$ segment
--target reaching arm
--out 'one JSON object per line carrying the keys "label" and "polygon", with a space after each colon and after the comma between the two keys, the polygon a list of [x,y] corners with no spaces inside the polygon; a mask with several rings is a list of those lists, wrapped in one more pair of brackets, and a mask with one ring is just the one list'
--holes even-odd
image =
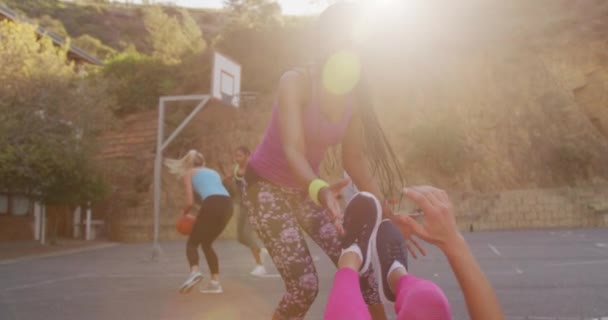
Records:
{"label": "reaching arm", "polygon": [[465,241],[461,236],[443,249],[443,250],[458,281],[463,293],[470,316],[472,320],[485,319],[503,319],[503,314],[500,305],[493,289],[489,281],[484,274]]}
{"label": "reaching arm", "polygon": [[500,320],[505,318],[495,293],[490,283],[482,271],[466,242],[458,230],[455,220],[452,205],[446,193],[442,190],[427,186],[422,187],[414,187],[406,189],[406,196],[418,205],[424,212],[424,223],[420,224],[408,216],[399,216],[394,220],[404,233],[413,234],[430,243],[437,245],[445,254],[451,266],[463,292],[471,320],[480,320],[493,319]]}
{"label": "reaching arm", "polygon": [[184,175],[183,180],[185,196],[185,202],[184,207],[182,212],[183,214],[187,214],[194,204],[194,197],[192,185],[192,173],[190,170],[188,173]]}
{"label": "reaching arm", "polygon": [[[306,77],[299,73],[294,71],[289,71],[282,77],[279,89],[278,108],[278,117],[279,127],[283,149],[290,168],[295,175],[301,186],[307,190],[311,182],[318,178],[306,157],[306,147],[302,122],[302,110],[303,106],[307,100],[309,84]],[[317,199],[323,206],[327,208],[330,216],[338,232],[343,234],[343,230],[340,221],[341,212],[338,197],[340,190],[348,184],[348,180],[344,179],[328,187],[324,187],[318,191]]]}
{"label": "reaching arm", "polygon": [[289,71],[282,76],[279,87],[278,108],[278,121],[282,144],[285,155],[291,169],[296,176],[300,184],[304,187],[308,187],[308,184],[317,177],[305,156],[306,149],[304,136],[304,132],[302,126],[302,107],[306,99],[305,88],[308,87],[306,77],[300,73],[293,71]]}

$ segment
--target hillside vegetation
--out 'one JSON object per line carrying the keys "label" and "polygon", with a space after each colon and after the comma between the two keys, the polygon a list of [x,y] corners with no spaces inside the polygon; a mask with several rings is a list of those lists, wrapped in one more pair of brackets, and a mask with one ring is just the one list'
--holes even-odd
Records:
{"label": "hillside vegetation", "polygon": [[[470,1],[463,3],[433,0],[424,2],[416,18],[392,21],[366,44],[367,67],[370,71],[379,114],[388,135],[395,146],[409,183],[433,183],[453,190],[482,191],[570,185],[608,179],[608,3],[600,0]],[[267,122],[274,87],[281,73],[288,67],[305,63],[311,55],[311,19],[280,17],[270,1],[251,1],[262,5],[218,11],[163,8],[156,18],[174,22],[170,36],[145,24],[157,7],[67,3],[50,0],[3,0],[8,6],[53,29],[61,29],[78,44],[87,41],[86,48],[102,55],[107,62],[100,74],[111,82],[110,88],[117,101],[114,112],[120,116],[154,108],[159,95],[206,92],[209,88],[210,49],[220,50],[243,64],[244,89],[261,92],[263,105],[240,111],[235,134],[223,135],[211,118],[194,126],[173,151],[178,154],[187,143],[228,161],[230,147],[244,140],[252,147],[257,143]],[[172,36],[177,31],[201,41],[189,48],[179,45],[176,50],[163,53],[158,43],[178,46]]]}

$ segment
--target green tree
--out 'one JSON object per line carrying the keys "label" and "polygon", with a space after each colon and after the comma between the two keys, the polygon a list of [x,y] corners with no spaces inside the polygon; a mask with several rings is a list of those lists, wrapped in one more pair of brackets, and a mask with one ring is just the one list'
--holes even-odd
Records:
{"label": "green tree", "polygon": [[281,8],[277,1],[273,0],[224,0],[224,6],[230,10],[237,22],[249,27],[268,27],[273,28],[283,25],[283,20],[281,12]]}
{"label": "green tree", "polygon": [[3,21],[0,25],[0,62],[0,116],[0,190],[25,193],[41,202],[49,204],[71,205],[98,200],[103,194],[103,180],[93,158],[96,136],[107,122],[108,116],[106,112],[112,103],[111,99],[105,98],[105,88],[103,80],[90,77],[85,78],[78,73],[73,64],[67,64],[67,48],[55,47],[49,38],[36,36],[36,26]]}
{"label": "green tree", "polygon": [[73,38],[73,43],[84,50],[88,53],[96,57],[104,60],[109,58],[116,54],[116,50],[104,44],[98,39],[94,37],[87,34],[84,34],[74,39]]}
{"label": "green tree", "polygon": [[119,115],[123,115],[142,110],[148,109],[157,105],[159,96],[168,94],[173,91],[176,85],[176,76],[174,70],[173,65],[167,65],[159,58],[151,57],[138,52],[133,47],[129,47],[128,49],[112,58],[107,60],[102,73],[109,83],[109,92],[116,98],[117,104],[111,107],[115,114]]}
{"label": "green tree", "polygon": [[38,25],[42,26],[43,27],[47,30],[57,34],[62,37],[68,37],[69,35],[65,27],[61,21],[53,18],[47,14],[43,15],[39,18],[37,20]]}
{"label": "green tree", "polygon": [[206,45],[200,28],[186,10],[180,11],[181,16],[181,20],[174,16],[170,16],[163,11],[161,7],[157,6],[152,6],[144,8],[144,25],[149,34],[149,41],[154,51],[153,55],[161,59],[166,63],[171,64],[179,63],[183,57],[189,54],[195,54],[200,53],[205,50]]}

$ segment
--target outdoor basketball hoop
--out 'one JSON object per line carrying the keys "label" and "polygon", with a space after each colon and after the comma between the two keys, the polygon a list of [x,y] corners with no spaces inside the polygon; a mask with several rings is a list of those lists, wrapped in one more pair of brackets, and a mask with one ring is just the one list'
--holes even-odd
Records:
{"label": "outdoor basketball hoop", "polygon": [[227,57],[216,52],[214,55],[214,59],[212,77],[212,95],[216,98],[228,105],[232,105],[234,107],[239,107],[240,98],[241,70],[241,66],[236,62]]}

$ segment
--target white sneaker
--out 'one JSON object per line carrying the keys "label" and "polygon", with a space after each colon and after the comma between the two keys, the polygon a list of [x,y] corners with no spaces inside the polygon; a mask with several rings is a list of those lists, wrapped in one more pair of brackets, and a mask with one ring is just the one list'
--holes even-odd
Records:
{"label": "white sneaker", "polygon": [[207,285],[199,289],[200,292],[203,293],[207,293],[218,294],[223,292],[223,290],[219,281],[211,280]]}
{"label": "white sneaker", "polygon": [[180,293],[185,294],[189,292],[196,285],[203,279],[203,275],[199,272],[191,272],[188,278],[182,285],[179,290]]}
{"label": "white sneaker", "polygon": [[263,277],[264,276],[268,273],[263,265],[256,265],[252,271],[249,273],[253,276]]}

